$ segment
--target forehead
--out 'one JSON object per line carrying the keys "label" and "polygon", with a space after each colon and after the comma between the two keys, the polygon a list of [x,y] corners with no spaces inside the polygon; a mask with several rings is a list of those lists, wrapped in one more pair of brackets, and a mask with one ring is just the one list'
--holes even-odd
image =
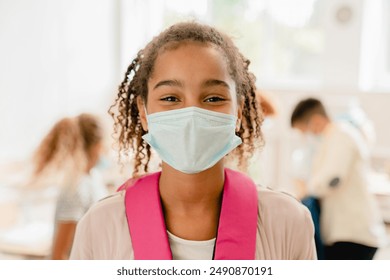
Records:
{"label": "forehead", "polygon": [[217,50],[222,54],[220,55],[224,54],[223,50],[221,48],[214,44],[210,42],[203,42],[192,40],[184,40],[180,41],[172,41],[167,43],[162,46],[158,52],[157,56],[158,56],[164,53],[164,52],[176,50],[180,48],[186,47],[203,48],[211,48]]}
{"label": "forehead", "polygon": [[192,41],[183,41],[181,42],[175,42],[167,44],[159,51],[155,61],[151,77],[152,78],[157,75],[166,74],[168,75],[171,72],[183,72],[181,71],[191,72],[196,76],[208,73],[208,74],[213,73],[219,76],[222,72],[231,76],[228,61],[222,49],[212,44]]}

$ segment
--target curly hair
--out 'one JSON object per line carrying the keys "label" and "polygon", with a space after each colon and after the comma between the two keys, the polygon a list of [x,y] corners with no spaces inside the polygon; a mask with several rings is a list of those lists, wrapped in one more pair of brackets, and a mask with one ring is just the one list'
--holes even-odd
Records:
{"label": "curly hair", "polygon": [[231,39],[225,34],[209,26],[194,22],[186,22],[173,25],[158,35],[142,49],[128,67],[123,80],[120,85],[115,101],[108,111],[114,120],[114,133],[119,149],[119,162],[123,155],[128,156],[129,152],[133,152],[135,157],[133,175],[138,176],[143,172],[147,173],[151,155],[150,147],[141,137],[148,132],[143,130],[137,105],[137,98],[141,97],[146,105],[148,94],[148,81],[153,73],[156,58],[161,52],[171,47],[177,47],[180,43],[189,42],[197,42],[216,47],[227,60],[229,73],[236,84],[236,91],[237,99],[243,110],[243,117],[240,130],[236,133],[244,142],[232,152],[238,159],[239,165],[246,166],[248,158],[252,155],[257,143],[263,144],[261,129],[263,116],[256,98],[255,76],[248,69],[250,61],[242,55]]}

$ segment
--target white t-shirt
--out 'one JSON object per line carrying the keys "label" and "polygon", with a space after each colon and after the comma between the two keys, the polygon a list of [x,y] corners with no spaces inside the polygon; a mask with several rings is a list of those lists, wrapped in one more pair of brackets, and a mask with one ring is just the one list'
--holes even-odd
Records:
{"label": "white t-shirt", "polygon": [[183,239],[174,235],[167,230],[168,238],[172,254],[173,260],[189,260],[193,259],[200,260],[211,260],[213,256],[214,247],[216,238],[208,240],[202,241],[196,241]]}
{"label": "white t-shirt", "polygon": [[[258,216],[256,246],[256,259],[267,259],[271,260],[286,259],[316,259],[316,255],[314,239],[314,228],[310,213],[307,208],[300,203],[294,198],[286,194],[263,188],[258,188]],[[125,191],[121,191],[95,204],[78,223],[70,259],[105,260],[116,260],[135,259],[125,211]],[[173,248],[175,258],[190,259],[202,258],[205,254],[210,260],[211,241],[206,241],[203,252],[195,256],[188,252],[187,248],[183,250]],[[175,248],[179,243],[174,240],[172,244]]]}

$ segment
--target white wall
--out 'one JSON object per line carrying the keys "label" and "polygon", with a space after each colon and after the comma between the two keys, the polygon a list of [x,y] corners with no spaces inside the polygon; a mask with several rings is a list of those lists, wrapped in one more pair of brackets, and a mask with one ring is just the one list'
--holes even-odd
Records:
{"label": "white wall", "polygon": [[59,118],[65,115],[76,114],[82,111],[97,112],[105,112],[114,94],[118,80],[119,61],[118,8],[118,1],[106,0],[82,0],[0,0],[0,144],[0,163],[10,160],[24,159],[37,144],[49,127]]}
{"label": "white wall", "polygon": [[[322,88],[328,90],[358,90],[358,85],[361,47],[360,43],[361,39],[362,15],[363,11],[363,0],[347,0],[343,1],[337,0],[324,0],[325,11],[324,29],[325,39],[324,54],[322,64],[323,73],[322,82]],[[341,18],[340,14],[345,14],[345,22]],[[348,8],[350,12],[348,17],[347,12]]]}

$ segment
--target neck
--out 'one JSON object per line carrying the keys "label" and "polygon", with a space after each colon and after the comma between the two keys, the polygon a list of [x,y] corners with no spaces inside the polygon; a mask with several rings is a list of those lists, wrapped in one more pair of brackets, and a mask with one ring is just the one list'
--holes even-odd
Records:
{"label": "neck", "polygon": [[163,163],[159,184],[160,193],[167,230],[179,237],[190,240],[208,240],[216,236],[221,206],[223,185],[224,185],[224,173],[223,162],[221,161],[208,170],[195,174],[184,174]]}
{"label": "neck", "polygon": [[160,193],[163,204],[165,208],[181,208],[182,210],[189,209],[194,209],[195,206],[204,207],[208,207],[212,206],[216,207],[220,207],[220,202],[224,181],[224,171],[223,162],[221,161],[209,169],[196,174],[185,174],[174,169],[163,162],[161,175],[159,184],[160,188]]}

